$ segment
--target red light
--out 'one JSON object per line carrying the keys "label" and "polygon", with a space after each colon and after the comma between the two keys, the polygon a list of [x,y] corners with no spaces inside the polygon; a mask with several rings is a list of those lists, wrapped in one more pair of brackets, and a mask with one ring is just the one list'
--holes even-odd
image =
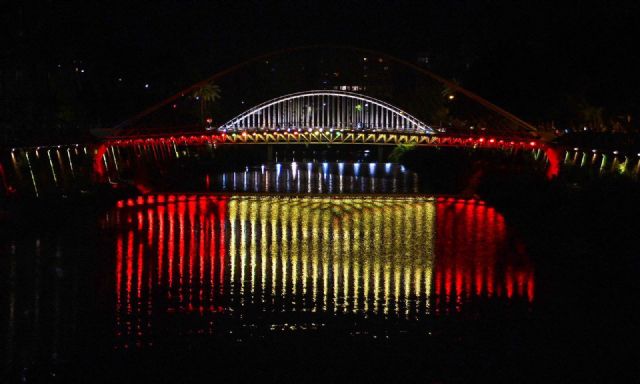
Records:
{"label": "red light", "polygon": [[207,123],[210,124],[214,121],[213,120],[211,117],[208,117],[206,120]]}
{"label": "red light", "polygon": [[489,140],[490,143],[494,143],[495,142],[495,138],[494,140],[493,138]]}
{"label": "red light", "polygon": [[529,144],[532,146],[535,146],[537,144],[533,141],[532,140]]}
{"label": "red light", "polygon": [[477,140],[482,143],[482,141],[483,143],[485,139],[484,138],[481,138]]}

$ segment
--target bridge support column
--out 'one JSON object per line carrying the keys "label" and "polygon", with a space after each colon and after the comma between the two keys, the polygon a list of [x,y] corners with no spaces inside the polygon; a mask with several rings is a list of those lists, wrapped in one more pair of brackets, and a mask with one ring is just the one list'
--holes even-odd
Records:
{"label": "bridge support column", "polygon": [[378,146],[377,147],[377,161],[381,163],[385,161],[384,156],[384,147],[380,145]]}
{"label": "bridge support column", "polygon": [[272,161],[273,163],[273,145],[267,145],[267,161],[271,163]]}

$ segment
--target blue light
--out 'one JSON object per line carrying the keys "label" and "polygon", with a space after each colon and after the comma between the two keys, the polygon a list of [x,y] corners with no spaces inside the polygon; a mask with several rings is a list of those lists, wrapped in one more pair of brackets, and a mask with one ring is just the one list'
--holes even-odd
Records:
{"label": "blue light", "polygon": [[358,176],[360,167],[360,163],[355,163],[354,166],[354,175],[357,176]]}
{"label": "blue light", "polygon": [[385,171],[388,175],[391,171],[391,163],[386,163],[385,166]]}
{"label": "blue light", "polygon": [[372,177],[375,173],[376,163],[369,163],[369,172],[371,176],[372,174]]}

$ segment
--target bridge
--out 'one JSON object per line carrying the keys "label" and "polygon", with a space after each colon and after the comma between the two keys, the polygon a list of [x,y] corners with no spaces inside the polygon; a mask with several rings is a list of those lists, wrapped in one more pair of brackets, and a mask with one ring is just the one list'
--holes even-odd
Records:
{"label": "bridge", "polygon": [[[454,132],[448,127],[423,121],[398,106],[368,95],[351,92],[331,90],[312,90],[287,94],[259,103],[216,127],[202,125],[171,132],[163,132],[152,127],[147,131],[124,127],[165,107],[171,108],[172,104],[192,93],[208,82],[215,81],[248,64],[283,53],[277,52],[254,58],[217,74],[184,90],[115,127],[117,134],[103,138],[98,142],[15,148],[0,159],[0,182],[5,192],[10,194],[18,190],[37,196],[47,194],[46,189],[54,191],[85,190],[96,184],[118,184],[122,171],[133,166],[140,160],[159,163],[180,160],[188,151],[203,148],[213,151],[224,146],[260,145],[271,149],[274,145],[325,146],[355,145],[370,146],[448,147],[510,151],[528,151],[537,159],[547,162],[550,177],[556,175],[561,164],[585,166],[612,172],[632,173],[636,178],[640,173],[640,154],[601,153],[594,150],[581,148],[563,148],[555,149],[536,135],[534,127],[465,89],[413,64],[382,54],[386,59],[425,75],[502,118],[516,128],[505,132],[491,127],[483,131]],[[362,53],[375,54],[379,53],[355,49]]]}
{"label": "bridge", "polygon": [[[559,157],[543,142],[526,132],[504,136],[493,134],[469,136],[447,133],[445,128],[426,123],[397,107],[369,96],[348,92],[324,90],[314,90],[290,94],[264,102],[243,112],[216,128],[178,134],[135,134],[110,137],[94,145],[68,145],[14,149],[11,153],[11,167],[16,179],[14,183],[24,189],[31,189],[36,196],[47,194],[45,190],[66,190],[78,185],[88,186],[97,183],[119,184],[121,172],[142,160],[158,163],[179,161],[183,149],[208,147],[213,150],[221,146],[271,145],[315,145],[332,146],[339,145],[445,147],[518,151],[530,151],[534,157],[548,160],[553,172],[557,172]],[[2,176],[5,186],[9,184],[3,168]]]}
{"label": "bridge", "polygon": [[[408,113],[383,101],[368,96],[350,92],[323,90],[314,90],[286,95],[264,102],[242,113],[216,128],[209,128],[210,133],[202,131],[178,134],[142,134],[124,135],[108,138],[103,144],[100,155],[106,156],[110,147],[126,147],[135,146],[142,150],[150,148],[157,152],[174,149],[178,145],[269,144],[327,144],[400,145],[465,147],[502,149],[507,148],[522,148],[539,149],[543,143],[528,133],[504,135],[465,135],[447,134],[446,129],[425,123]],[[104,163],[106,159],[99,159],[98,165]]]}

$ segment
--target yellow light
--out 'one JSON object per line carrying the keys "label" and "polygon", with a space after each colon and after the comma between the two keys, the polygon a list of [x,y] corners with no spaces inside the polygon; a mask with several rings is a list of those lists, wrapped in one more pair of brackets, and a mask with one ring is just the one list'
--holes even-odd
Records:
{"label": "yellow light", "polygon": [[230,239],[229,243],[230,277],[240,289],[241,302],[248,294],[264,301],[269,282],[271,299],[293,297],[298,300],[301,293],[303,302],[290,302],[297,310],[378,313],[407,317],[417,311],[416,300],[429,295],[434,255],[432,232],[435,220],[434,200],[429,198],[405,199],[390,198],[374,201],[364,198],[331,199],[318,197],[292,198],[234,196],[229,203]]}

